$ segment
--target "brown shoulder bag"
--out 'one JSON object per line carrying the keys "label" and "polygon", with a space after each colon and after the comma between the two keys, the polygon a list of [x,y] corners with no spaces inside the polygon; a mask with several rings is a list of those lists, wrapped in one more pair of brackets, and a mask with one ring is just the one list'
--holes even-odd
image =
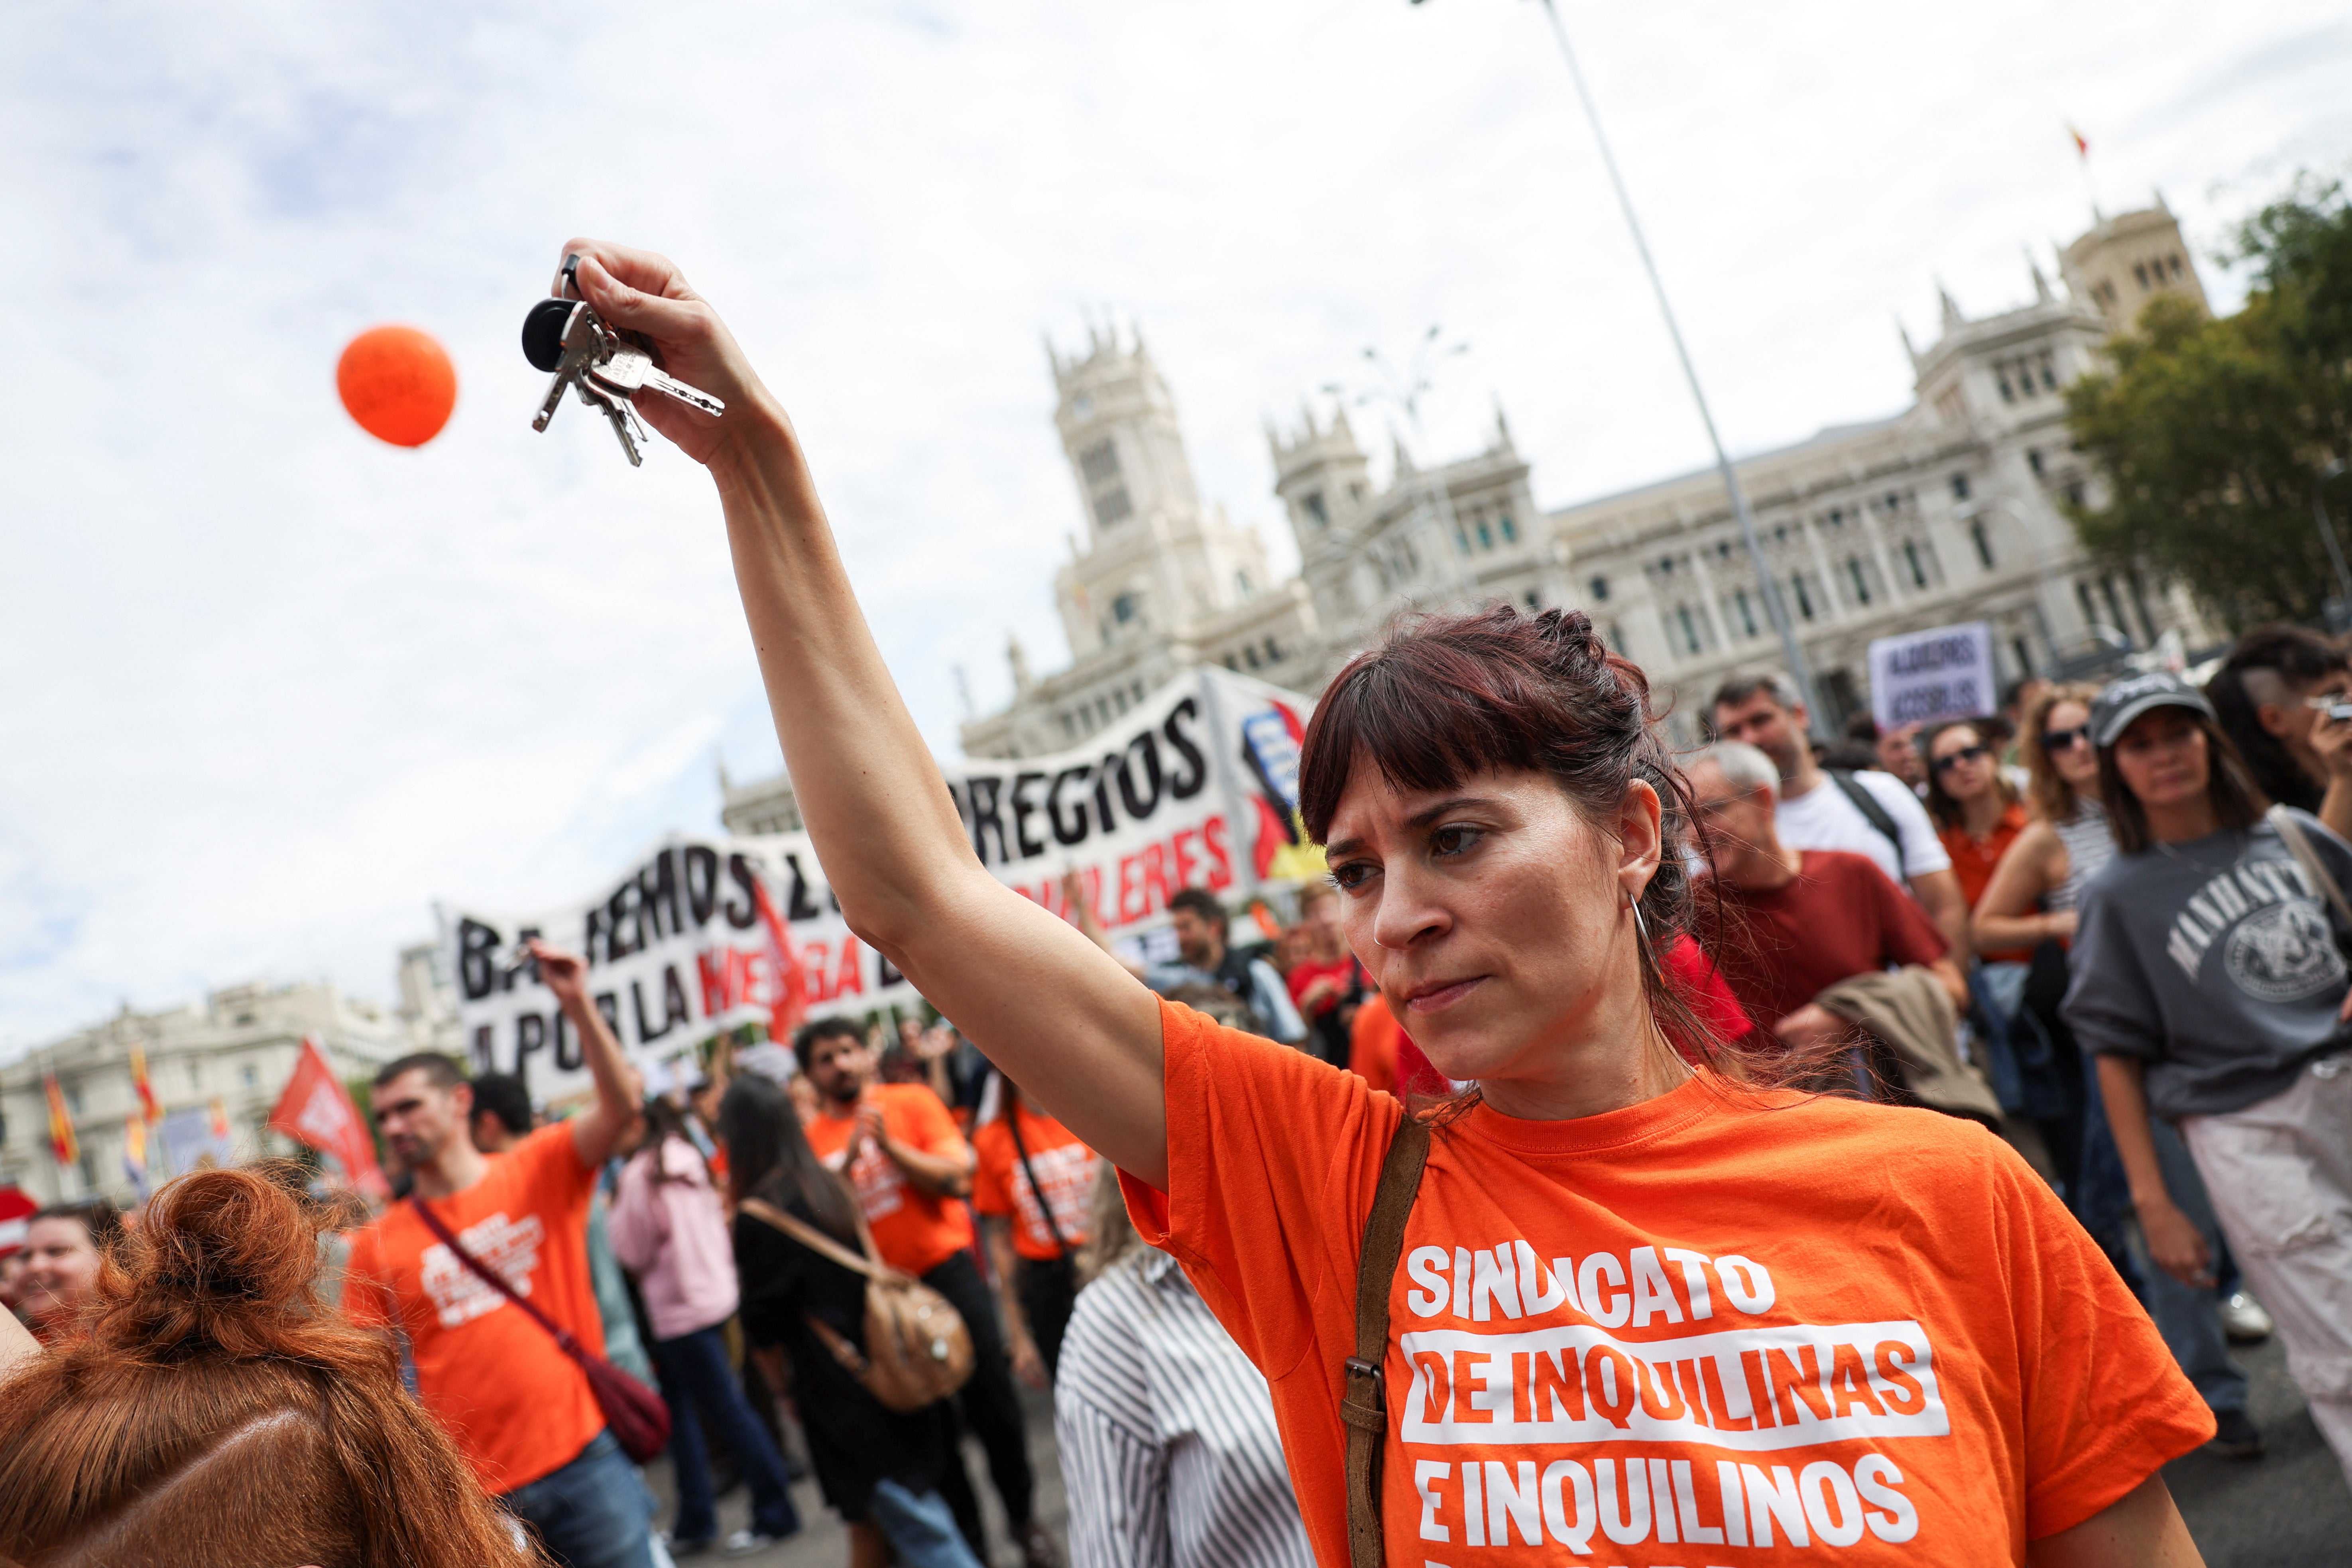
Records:
{"label": "brown shoulder bag", "polygon": [[971,1376],[975,1358],[969,1329],[947,1298],[918,1279],[881,1263],[862,1214],[859,1217],[860,1240],[867,1256],[856,1255],[819,1230],[761,1199],[744,1199],[740,1211],[788,1236],[829,1260],[865,1276],[865,1352],[812,1313],[804,1320],[838,1363],[886,1408],[903,1413],[919,1410],[956,1393]]}
{"label": "brown shoulder bag", "polygon": [[1357,1283],[1355,1353],[1344,1360],[1345,1385],[1340,1412],[1348,1428],[1345,1463],[1350,1568],[1383,1568],[1381,1466],[1387,1426],[1382,1371],[1388,1339],[1390,1295],[1409,1217],[1428,1156],[1431,1136],[1428,1125],[1408,1113],[1398,1126],[1385,1158],[1363,1235]]}

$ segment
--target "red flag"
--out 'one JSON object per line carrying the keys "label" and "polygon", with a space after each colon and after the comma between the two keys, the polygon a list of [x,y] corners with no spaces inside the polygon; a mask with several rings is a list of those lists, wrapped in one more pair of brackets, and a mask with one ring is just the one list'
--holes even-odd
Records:
{"label": "red flag", "polygon": [[770,937],[772,961],[777,974],[777,984],[772,1004],[770,1035],[772,1039],[788,1045],[805,1016],[806,985],[800,961],[791,941],[787,926],[779,916],[765,888],[764,879],[756,875],[752,879],[752,890],[757,909]]}
{"label": "red flag", "polygon": [[351,1184],[371,1196],[382,1197],[390,1191],[376,1161],[373,1141],[349,1093],[333,1072],[314,1037],[305,1037],[296,1071],[269,1118],[267,1125],[337,1159]]}
{"label": "red flag", "polygon": [[2087,161],[2088,144],[2086,137],[2070,122],[2067,127],[2068,132],[2075,146],[2079,158]]}

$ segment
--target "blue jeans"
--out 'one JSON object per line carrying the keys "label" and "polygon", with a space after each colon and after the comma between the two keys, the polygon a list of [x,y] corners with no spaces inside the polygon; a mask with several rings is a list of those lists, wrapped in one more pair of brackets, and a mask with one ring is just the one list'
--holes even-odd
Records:
{"label": "blue jeans", "polygon": [[653,1568],[649,1524],[653,1503],[640,1478],[609,1430],[603,1431],[570,1462],[549,1475],[501,1496],[502,1506],[530,1528],[561,1568]]}
{"label": "blue jeans", "polygon": [[671,1539],[682,1543],[706,1541],[716,1535],[718,1525],[704,1435],[696,1413],[708,1420],[736,1456],[753,1499],[752,1529],[761,1533],[782,1538],[801,1527],[781,1458],[772,1440],[751,1410],[729,1360],[721,1330],[715,1326],[655,1342],[654,1354],[662,1393],[671,1410],[672,1428],[669,1447],[679,1500]]}
{"label": "blue jeans", "polygon": [[877,1482],[868,1500],[868,1518],[887,1537],[898,1561],[908,1568],[982,1568],[963,1537],[948,1505],[938,1492],[915,1494],[898,1482],[887,1479]]}

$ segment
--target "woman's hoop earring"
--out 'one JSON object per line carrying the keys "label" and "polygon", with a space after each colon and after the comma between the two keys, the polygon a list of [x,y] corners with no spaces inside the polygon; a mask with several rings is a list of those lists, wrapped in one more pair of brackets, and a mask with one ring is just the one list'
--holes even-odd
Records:
{"label": "woman's hoop earring", "polygon": [[1636,924],[1638,941],[1645,950],[1649,945],[1646,924],[1639,906],[1638,897],[1628,896],[1628,906],[1632,912]]}

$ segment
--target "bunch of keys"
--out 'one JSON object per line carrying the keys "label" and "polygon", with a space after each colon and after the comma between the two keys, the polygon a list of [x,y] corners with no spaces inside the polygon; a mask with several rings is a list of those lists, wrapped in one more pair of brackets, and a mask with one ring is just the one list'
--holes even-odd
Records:
{"label": "bunch of keys", "polygon": [[611,328],[581,296],[576,279],[578,255],[566,256],[556,284],[556,295],[531,307],[521,332],[525,355],[535,367],[555,375],[533,423],[534,430],[545,431],[568,385],[577,391],[580,402],[604,411],[632,465],[643,466],[639,444],[648,437],[635,411],[631,394],[647,387],[714,416],[724,413],[724,402],[665,374],[654,364],[649,348],[638,334]]}

